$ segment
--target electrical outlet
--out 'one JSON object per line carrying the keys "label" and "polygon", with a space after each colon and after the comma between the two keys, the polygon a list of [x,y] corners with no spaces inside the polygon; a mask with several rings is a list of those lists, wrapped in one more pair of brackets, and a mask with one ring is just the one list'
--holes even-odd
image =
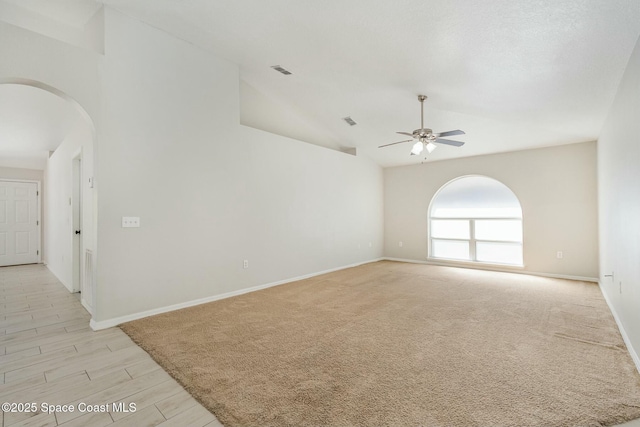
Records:
{"label": "electrical outlet", "polygon": [[369,242],[369,247],[372,247],[372,242]]}
{"label": "electrical outlet", "polygon": [[403,243],[401,240],[399,243],[399,247],[403,247]]}
{"label": "electrical outlet", "polygon": [[125,228],[135,228],[140,227],[140,217],[122,217],[122,227]]}
{"label": "electrical outlet", "polygon": [[557,251],[557,259],[563,259],[563,252],[561,251]]}
{"label": "electrical outlet", "polygon": [[245,269],[249,268],[249,262],[248,260],[244,260],[243,263],[243,268]]}

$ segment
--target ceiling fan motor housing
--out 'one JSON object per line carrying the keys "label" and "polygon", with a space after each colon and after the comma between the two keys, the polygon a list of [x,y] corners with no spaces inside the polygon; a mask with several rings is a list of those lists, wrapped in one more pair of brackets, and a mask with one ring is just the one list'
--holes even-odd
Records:
{"label": "ceiling fan motor housing", "polygon": [[[464,135],[465,131],[457,130],[441,132],[435,135],[431,129],[424,127],[424,102],[428,97],[424,95],[418,95],[418,99],[421,105],[421,128],[415,130],[411,133],[405,132],[396,132],[399,134],[410,136],[415,140],[419,141],[414,144],[415,150],[412,150],[412,155],[418,154],[418,149],[423,148],[418,144],[421,142],[423,146],[427,148],[430,153],[437,146],[432,143],[439,143],[459,147],[465,144],[463,142],[450,140],[442,138],[443,136],[460,135]],[[411,139],[378,146],[380,148],[412,141]]]}
{"label": "ceiling fan motor housing", "polygon": [[421,139],[435,140],[436,138],[433,134],[433,133],[432,129],[424,128],[420,128],[422,129],[417,129],[413,131],[413,138],[418,139],[423,140]]}

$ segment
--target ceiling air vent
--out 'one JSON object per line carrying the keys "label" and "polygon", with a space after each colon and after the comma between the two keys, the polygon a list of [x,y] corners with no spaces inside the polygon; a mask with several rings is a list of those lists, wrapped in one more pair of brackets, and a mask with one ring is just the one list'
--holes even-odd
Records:
{"label": "ceiling air vent", "polygon": [[284,75],[291,75],[292,73],[279,65],[273,65],[275,66],[271,66],[271,68],[279,72]]}
{"label": "ceiling air vent", "polygon": [[343,120],[348,124],[351,126],[355,126],[357,123],[350,117],[344,117]]}

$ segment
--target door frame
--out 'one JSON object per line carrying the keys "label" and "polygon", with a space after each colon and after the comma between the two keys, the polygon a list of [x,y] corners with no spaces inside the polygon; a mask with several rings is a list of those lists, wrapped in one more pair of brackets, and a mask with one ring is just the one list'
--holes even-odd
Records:
{"label": "door frame", "polygon": [[[72,293],[82,292],[84,285],[83,269],[84,249],[83,222],[83,176],[82,172],[83,158],[82,147],[72,154],[71,159],[71,230],[75,234],[75,224],[82,233],[78,235],[78,253],[75,252],[75,243],[76,235],[72,233],[71,259],[72,257]],[[77,185],[77,201],[75,198]],[[77,204],[77,213],[76,210],[76,202]]]}
{"label": "door frame", "polygon": [[38,264],[42,263],[43,254],[42,253],[42,208],[41,197],[42,199],[41,181],[39,180],[15,179],[9,178],[0,178],[0,181],[5,182],[33,183],[37,184],[37,262]]}

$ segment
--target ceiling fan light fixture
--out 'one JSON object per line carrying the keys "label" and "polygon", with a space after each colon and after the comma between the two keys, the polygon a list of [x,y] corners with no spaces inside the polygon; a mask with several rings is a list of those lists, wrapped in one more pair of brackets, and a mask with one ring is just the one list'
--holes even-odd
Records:
{"label": "ceiling fan light fixture", "polygon": [[429,154],[438,147],[434,142],[456,147],[460,147],[464,145],[464,142],[457,141],[441,138],[445,136],[462,135],[466,133],[461,130],[455,130],[437,133],[433,133],[431,129],[424,127],[424,101],[428,98],[424,95],[418,95],[418,99],[420,103],[421,115],[420,128],[415,130],[411,133],[407,132],[395,132],[398,134],[405,135],[410,137],[413,139],[405,140],[381,145],[377,148],[382,148],[403,143],[416,141],[411,150],[411,155],[418,155],[426,148]]}
{"label": "ceiling fan light fixture", "polygon": [[417,141],[413,146],[411,150],[411,155],[418,155],[422,152],[424,148],[424,144],[420,141]]}

